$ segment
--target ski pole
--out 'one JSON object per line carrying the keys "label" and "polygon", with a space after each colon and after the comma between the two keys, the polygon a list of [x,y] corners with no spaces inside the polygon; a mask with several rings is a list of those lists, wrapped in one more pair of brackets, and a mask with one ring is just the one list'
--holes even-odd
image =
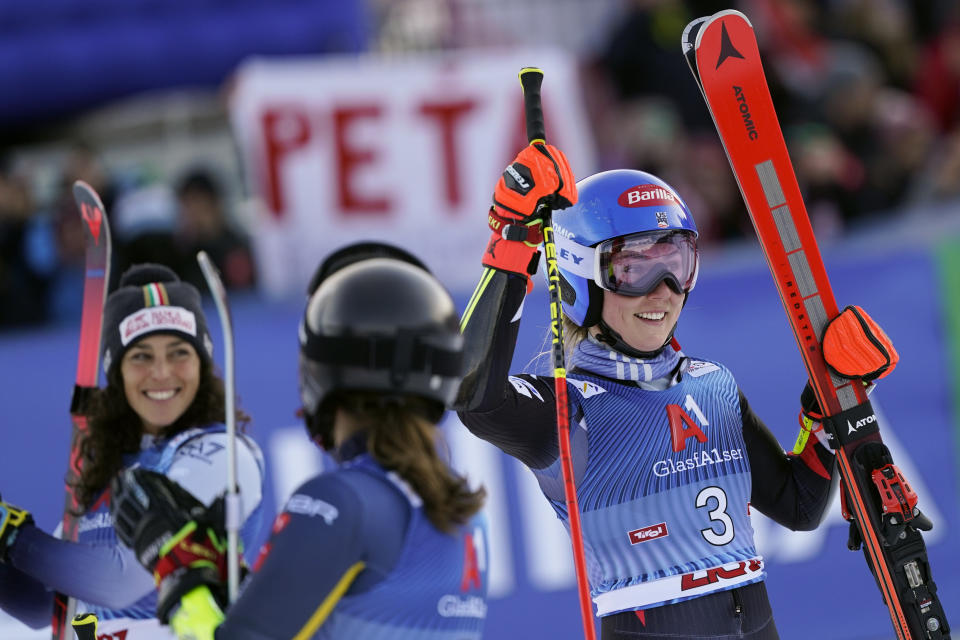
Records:
{"label": "ski pole", "polygon": [[231,604],[236,600],[239,587],[239,551],[240,499],[237,483],[235,394],[234,365],[234,345],[232,325],[225,288],[215,266],[203,250],[197,253],[197,259],[216,305],[223,333],[224,350],[225,404],[225,424],[228,441],[227,484],[225,500],[225,527],[227,535],[228,600]]}
{"label": "ski pole", "polygon": [[[553,238],[552,211],[542,204],[539,210],[541,215],[544,249],[549,286],[552,341],[551,349],[554,371],[558,439],[566,505],[569,520],[580,607],[585,639],[595,640],[596,635],[586,567],[579,508],[577,499],[569,438],[570,434],[564,347],[563,343],[561,298],[556,248]],[[545,145],[545,131],[540,91],[544,73],[539,68],[525,67],[519,73],[523,94],[527,137],[531,145]]]}
{"label": "ski pole", "polygon": [[72,618],[71,623],[78,640],[97,640],[97,618],[95,614],[89,613],[81,613]]}

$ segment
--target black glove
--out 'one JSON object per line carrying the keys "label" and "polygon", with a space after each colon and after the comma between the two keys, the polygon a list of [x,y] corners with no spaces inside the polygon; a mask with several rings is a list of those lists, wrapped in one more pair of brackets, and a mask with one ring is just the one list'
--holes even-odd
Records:
{"label": "black glove", "polygon": [[161,474],[138,468],[121,472],[112,483],[111,511],[118,537],[135,552],[140,563],[152,572],[159,589],[157,616],[162,623],[167,623],[171,610],[179,603],[181,598],[196,587],[206,585],[223,609],[226,603],[226,585],[227,575],[224,500],[222,495],[208,508],[175,482]]}
{"label": "black glove", "polygon": [[813,422],[821,422],[824,416],[814,391],[809,381],[807,381],[801,393],[801,406],[802,414]]}
{"label": "black glove", "polygon": [[113,481],[111,487],[111,511],[117,536],[123,543],[135,550],[140,563],[152,572],[156,565],[161,548],[190,521],[204,512],[206,508],[194,496],[164,475],[142,469],[123,470]]}
{"label": "black glove", "polygon": [[[830,450],[835,449],[830,436],[824,433],[822,422],[824,417],[823,413],[810,382],[808,380],[801,393],[801,410],[799,416],[801,430],[794,448],[793,453],[797,455],[801,455],[809,443],[812,445],[814,441],[819,441]],[[815,440],[810,440],[810,435],[817,435]]]}
{"label": "black glove", "polygon": [[9,548],[13,545],[22,526],[29,524],[33,524],[33,518],[29,512],[1,500],[0,501],[0,562],[6,562]]}
{"label": "black glove", "polygon": [[[813,389],[808,379],[803,389],[801,395],[801,410],[800,421],[808,427],[817,426],[822,422],[824,415]],[[864,380],[862,383],[865,393],[871,394],[875,387],[875,383]],[[810,431],[817,431],[814,427]]]}

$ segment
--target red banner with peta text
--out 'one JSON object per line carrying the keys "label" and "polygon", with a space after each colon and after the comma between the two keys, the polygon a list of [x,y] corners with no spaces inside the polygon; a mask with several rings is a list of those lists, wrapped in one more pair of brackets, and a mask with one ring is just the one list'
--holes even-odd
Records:
{"label": "red banner with peta text", "polygon": [[536,64],[548,73],[542,96],[551,140],[566,152],[578,178],[595,171],[593,142],[584,113],[574,59],[557,50],[516,52],[466,52],[392,58],[361,56],[249,61],[238,69],[230,100],[232,125],[257,205],[255,243],[262,287],[271,295],[301,294],[311,273],[325,252],[359,238],[383,240],[404,246],[423,259],[451,287],[472,286],[478,276],[481,255],[488,233],[486,218],[493,188],[503,169],[526,143],[518,70]]}

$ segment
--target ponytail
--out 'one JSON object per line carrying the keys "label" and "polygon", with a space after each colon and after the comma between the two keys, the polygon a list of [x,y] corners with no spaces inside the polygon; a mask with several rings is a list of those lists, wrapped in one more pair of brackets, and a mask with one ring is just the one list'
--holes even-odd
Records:
{"label": "ponytail", "polygon": [[482,487],[475,491],[471,490],[465,478],[456,474],[439,455],[437,449],[437,428],[434,420],[437,403],[412,396],[389,398],[367,393],[345,393],[338,398],[339,406],[353,417],[367,433],[367,448],[370,455],[384,468],[395,472],[409,484],[422,500],[425,513],[430,522],[439,530],[450,533],[465,523],[482,508],[487,493]]}

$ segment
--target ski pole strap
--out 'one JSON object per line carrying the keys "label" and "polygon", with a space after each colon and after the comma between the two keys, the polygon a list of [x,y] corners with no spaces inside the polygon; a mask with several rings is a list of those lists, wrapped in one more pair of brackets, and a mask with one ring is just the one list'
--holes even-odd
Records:
{"label": "ski pole strap", "polygon": [[491,206],[488,215],[488,224],[493,231],[500,234],[503,239],[511,241],[521,241],[537,247],[543,241],[542,222],[539,216],[528,221],[505,217],[498,214],[495,207]]}

